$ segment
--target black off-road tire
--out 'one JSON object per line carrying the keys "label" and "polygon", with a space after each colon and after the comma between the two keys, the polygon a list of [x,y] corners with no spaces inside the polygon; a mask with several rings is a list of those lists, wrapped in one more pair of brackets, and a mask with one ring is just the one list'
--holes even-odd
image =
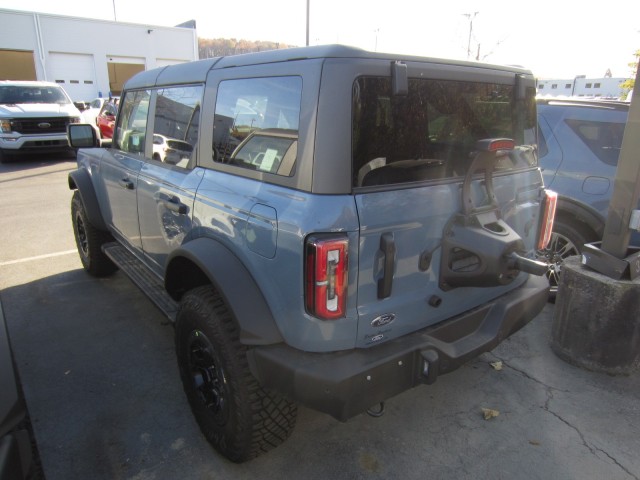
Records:
{"label": "black off-road tire", "polygon": [[80,258],[84,268],[91,275],[97,277],[105,277],[115,272],[118,268],[101,250],[102,245],[114,241],[110,233],[98,229],[89,222],[84,205],[78,191],[75,191],[72,198],[71,205],[71,214],[75,240]]}
{"label": "black off-road tire", "polygon": [[250,371],[247,359],[247,347],[239,342],[239,329],[231,313],[219,295],[209,286],[196,288],[186,293],[181,302],[176,322],[176,349],[181,380],[193,413],[204,436],[218,452],[233,462],[239,463],[252,459],[284,442],[294,430],[297,414],[297,406],[277,393],[262,388]]}
{"label": "black off-road tire", "polygon": [[12,158],[9,154],[4,151],[5,150],[0,149],[0,164],[5,163],[9,163]]}

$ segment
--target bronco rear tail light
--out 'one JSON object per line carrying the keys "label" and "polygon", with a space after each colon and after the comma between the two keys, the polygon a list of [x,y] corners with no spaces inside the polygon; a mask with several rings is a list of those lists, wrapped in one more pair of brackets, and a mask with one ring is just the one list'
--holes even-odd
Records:
{"label": "bronco rear tail light", "polygon": [[348,278],[348,239],[343,236],[312,236],[307,239],[305,249],[305,304],[307,312],[320,319],[337,319],[345,316]]}
{"label": "bronco rear tail light", "polygon": [[537,249],[542,250],[546,248],[551,238],[557,202],[557,193],[549,190],[545,190],[545,196],[543,200],[543,213],[541,219],[541,223],[540,234]]}

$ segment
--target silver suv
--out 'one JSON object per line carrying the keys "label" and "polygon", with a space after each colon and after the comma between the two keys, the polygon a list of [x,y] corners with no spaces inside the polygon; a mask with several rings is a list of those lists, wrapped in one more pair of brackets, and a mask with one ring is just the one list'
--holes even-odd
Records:
{"label": "silver suv", "polygon": [[[373,407],[378,415],[385,400],[419,384],[430,384],[516,332],[540,312],[548,297],[547,265],[534,260],[535,250],[548,243],[556,198],[544,189],[536,155],[535,81],[530,72],[515,68],[371,53],[346,47],[329,46],[267,52],[206,60],[139,73],[125,84],[112,141],[107,148],[80,149],[77,170],[69,174],[72,220],[80,257],[87,272],[101,277],[123,269],[175,323],[177,359],[184,389],[203,434],[221,454],[236,462],[246,461],[284,441],[293,430],[298,403],[344,421]],[[154,138],[159,135],[189,144],[176,164],[154,157]],[[88,125],[70,126],[70,142],[77,147],[97,147],[94,129]]]}
{"label": "silver suv", "polygon": [[69,151],[69,146],[66,134],[67,125],[80,122],[81,114],[64,90],[55,83],[28,81],[0,81],[0,162],[7,160],[19,154],[42,152]]}
{"label": "silver suv", "polygon": [[[537,99],[539,133],[538,138],[538,153],[545,186],[558,193],[558,203],[552,239],[547,249],[541,254],[548,259],[550,266],[549,278],[552,299],[556,293],[563,260],[569,256],[580,255],[584,244],[602,240],[611,195],[613,191],[617,165],[629,109],[629,103],[600,100],[568,99]],[[632,245],[640,245],[640,234],[634,233],[631,238]]]}

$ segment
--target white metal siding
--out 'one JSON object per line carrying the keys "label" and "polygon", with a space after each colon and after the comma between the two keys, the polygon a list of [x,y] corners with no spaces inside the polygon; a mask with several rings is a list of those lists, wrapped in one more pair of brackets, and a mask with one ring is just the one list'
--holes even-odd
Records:
{"label": "white metal siding", "polygon": [[[74,100],[90,100],[98,96],[99,91],[105,96],[109,93],[110,81],[108,68],[109,58],[119,59],[115,63],[137,63],[149,69],[162,65],[198,60],[197,35],[195,29],[134,24],[30,12],[9,10],[0,8],[0,47],[4,49],[34,51],[34,56],[37,79],[52,81],[65,78],[64,88]],[[93,70],[94,87],[91,94],[87,95],[90,85],[84,83],[85,78],[70,78],[69,73],[82,74],[85,67],[79,65],[82,61],[61,62],[64,68],[71,66],[72,70],[68,72],[59,70],[59,58],[51,58],[52,52],[71,55],[90,56],[94,59]],[[80,84],[68,84],[69,80],[79,80]]]}

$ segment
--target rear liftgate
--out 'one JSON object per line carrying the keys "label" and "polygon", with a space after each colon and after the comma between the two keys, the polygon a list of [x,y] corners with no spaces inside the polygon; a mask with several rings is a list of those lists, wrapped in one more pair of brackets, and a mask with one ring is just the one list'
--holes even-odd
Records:
{"label": "rear liftgate", "polygon": [[[525,257],[526,249],[521,237],[508,225],[502,219],[493,188],[493,172],[497,161],[501,156],[508,155],[515,145],[511,139],[486,139],[478,141],[476,148],[477,152],[465,177],[462,189],[462,212],[454,215],[445,227],[443,234],[440,274],[440,288],[446,291],[458,287],[488,287],[506,285],[513,281],[520,271],[540,276],[545,274],[548,268],[547,264]],[[471,197],[471,185],[473,176],[484,169],[484,183],[488,204],[476,207]]]}

